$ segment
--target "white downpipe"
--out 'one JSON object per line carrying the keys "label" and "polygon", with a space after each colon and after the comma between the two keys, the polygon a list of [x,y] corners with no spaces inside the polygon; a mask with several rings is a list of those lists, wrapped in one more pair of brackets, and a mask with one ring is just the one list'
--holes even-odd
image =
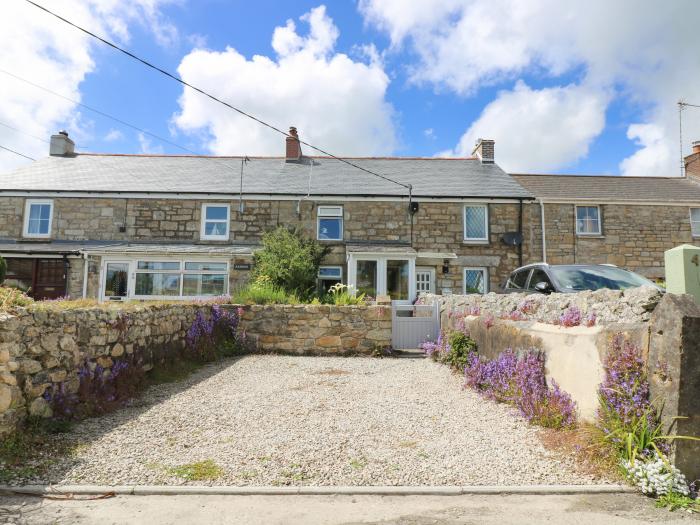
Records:
{"label": "white downpipe", "polygon": [[87,291],[88,269],[88,254],[85,252],[83,252],[83,256],[84,264],[83,273],[82,294],[82,298],[85,299],[87,295]]}
{"label": "white downpipe", "polygon": [[539,201],[540,205],[541,217],[542,244],[542,255],[543,259],[542,262],[545,263],[547,262],[546,243],[545,210],[543,201],[540,197]]}

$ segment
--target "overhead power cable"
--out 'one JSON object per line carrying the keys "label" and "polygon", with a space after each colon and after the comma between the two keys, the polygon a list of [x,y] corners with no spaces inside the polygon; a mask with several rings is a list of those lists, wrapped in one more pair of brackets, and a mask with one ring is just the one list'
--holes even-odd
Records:
{"label": "overhead power cable", "polygon": [[35,159],[29,156],[23,154],[14,150],[1,145],[0,144],[0,149],[7,151],[24,158],[34,161]]}
{"label": "overhead power cable", "polygon": [[[104,38],[86,29],[31,0],[24,0],[28,3],[51,15],[69,25],[94,38],[131,58],[181,84],[234,111],[241,115],[254,121],[286,137],[293,137],[289,133],[229,103],[182,79],[178,76],[148,61]],[[408,189],[410,199],[411,185],[400,182],[363,167],[349,160],[335,155],[321,148],[293,136],[302,144],[322,154],[374,176]]]}
{"label": "overhead power cable", "polygon": [[16,132],[45,143],[50,143],[50,141],[24,131],[4,122],[0,121],[0,126],[3,126]]}
{"label": "overhead power cable", "polygon": [[[0,73],[4,74],[50,94],[68,101],[78,106],[139,132],[177,148],[190,154],[210,160],[219,163],[223,166],[232,169],[238,169],[231,165],[222,157],[203,156],[198,152],[176,143],[168,139],[146,130],[94,107],[85,104],[26,79],[0,68]],[[12,129],[17,129],[0,122],[3,125]],[[38,139],[48,143],[48,141],[34,137]]]}

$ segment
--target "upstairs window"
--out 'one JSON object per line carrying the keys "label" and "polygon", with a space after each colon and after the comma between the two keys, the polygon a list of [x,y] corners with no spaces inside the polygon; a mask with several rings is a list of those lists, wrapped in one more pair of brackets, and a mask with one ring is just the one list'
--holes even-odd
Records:
{"label": "upstairs window", "polygon": [[576,206],[576,233],[579,235],[601,235],[601,229],[600,210],[598,206]]}
{"label": "upstairs window", "polygon": [[25,210],[24,232],[23,233],[24,237],[39,238],[49,238],[51,234],[52,219],[53,211],[53,201],[49,200],[27,200]]}
{"label": "upstairs window", "polygon": [[202,211],[201,240],[229,240],[230,208],[228,204],[203,204]]}
{"label": "upstairs window", "polygon": [[695,237],[700,237],[700,208],[690,208],[690,217],[692,236]]}
{"label": "upstairs window", "polygon": [[487,205],[466,205],[464,208],[464,240],[472,242],[488,242],[488,209]]}
{"label": "upstairs window", "polygon": [[317,212],[317,238],[320,240],[343,240],[343,206],[319,206]]}

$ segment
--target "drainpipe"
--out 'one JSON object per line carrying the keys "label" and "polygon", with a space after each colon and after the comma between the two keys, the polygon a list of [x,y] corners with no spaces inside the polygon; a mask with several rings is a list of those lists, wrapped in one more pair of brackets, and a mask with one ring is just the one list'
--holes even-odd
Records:
{"label": "drainpipe", "polygon": [[520,234],[521,241],[518,246],[519,267],[523,267],[523,200],[519,198],[519,211],[518,230],[519,236]]}
{"label": "drainpipe", "polygon": [[87,291],[88,269],[88,256],[87,252],[83,252],[83,256],[84,264],[83,273],[82,294],[82,298],[85,299],[87,295]]}
{"label": "drainpipe", "polygon": [[66,297],[68,296],[68,280],[69,262],[67,258],[67,255],[63,254],[63,260],[64,282],[64,287],[63,296]]}
{"label": "drainpipe", "polygon": [[544,203],[541,197],[539,200],[540,205],[541,217],[542,246],[542,262],[545,263],[547,262],[546,241],[545,212]]}

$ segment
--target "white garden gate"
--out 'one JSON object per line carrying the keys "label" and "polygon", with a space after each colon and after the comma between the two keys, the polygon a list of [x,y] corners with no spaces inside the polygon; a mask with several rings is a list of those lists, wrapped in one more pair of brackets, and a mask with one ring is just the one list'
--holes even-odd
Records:
{"label": "white garden gate", "polygon": [[396,350],[415,349],[419,348],[421,344],[427,340],[436,340],[439,334],[439,312],[437,304],[429,305],[392,304],[392,348]]}

